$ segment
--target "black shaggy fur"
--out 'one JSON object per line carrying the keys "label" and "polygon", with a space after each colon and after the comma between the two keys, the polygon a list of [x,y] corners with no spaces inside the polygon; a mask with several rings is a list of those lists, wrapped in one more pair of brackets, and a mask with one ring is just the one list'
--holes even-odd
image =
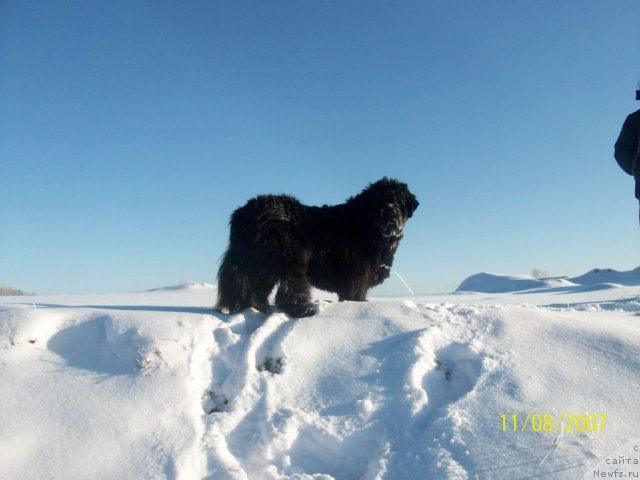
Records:
{"label": "black shaggy fur", "polygon": [[226,314],[252,307],[265,313],[269,311],[268,296],[278,282],[276,304],[283,311],[294,317],[310,316],[315,313],[311,301],[311,286],[337,293],[340,300],[364,301],[369,288],[383,282],[387,277],[406,222],[420,204],[404,183],[385,177],[367,187],[359,194],[338,205],[317,207],[304,205],[289,195],[262,195],[250,200],[232,214],[230,222],[230,241],[218,273],[218,300],[216,308]]}

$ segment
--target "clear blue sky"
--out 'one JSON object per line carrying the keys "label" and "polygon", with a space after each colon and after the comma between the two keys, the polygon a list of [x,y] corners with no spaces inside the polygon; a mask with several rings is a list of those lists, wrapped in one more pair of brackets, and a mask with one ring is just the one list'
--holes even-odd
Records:
{"label": "clear blue sky", "polygon": [[[229,213],[258,193],[291,193],[308,204],[338,203],[385,174],[407,182],[421,202],[396,256],[395,266],[417,293],[452,291],[465,276],[482,271],[526,274],[539,267],[556,274],[578,275],[595,266],[629,269],[640,264],[640,230],[632,180],[618,168],[611,153],[625,115],[640,107],[633,94],[640,75],[640,1],[623,1],[271,1],[59,1],[2,0],[0,10],[0,284],[38,293],[112,292],[153,288],[189,279],[214,283],[219,259],[227,244]],[[401,282],[393,277],[373,294],[406,294]]]}

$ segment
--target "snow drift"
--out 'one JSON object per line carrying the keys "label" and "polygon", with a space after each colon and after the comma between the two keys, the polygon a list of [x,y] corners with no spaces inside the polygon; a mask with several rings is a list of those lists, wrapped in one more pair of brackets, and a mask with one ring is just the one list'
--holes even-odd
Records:
{"label": "snow drift", "polygon": [[[319,301],[318,315],[296,321],[279,312],[267,316],[249,310],[229,317],[212,312],[215,286],[196,284],[121,295],[85,296],[7,297],[0,304],[0,479],[128,478],[145,479],[444,479],[583,478],[609,454],[639,435],[640,346],[640,287],[625,286],[619,277],[605,276],[621,286],[605,290],[565,290],[561,287],[586,285],[597,273],[579,283],[570,278],[534,286],[524,305],[520,294],[505,294],[497,298],[478,294],[371,300],[365,303]],[[567,427],[567,414],[606,415],[602,428],[576,430]],[[520,428],[530,414],[560,418],[557,429]]]}
{"label": "snow drift", "polygon": [[481,273],[470,276],[461,283],[456,291],[461,292],[508,293],[537,289],[573,291],[586,291],[613,288],[621,286],[640,286],[640,268],[622,272],[611,269],[600,269],[596,268],[583,275],[571,278],[561,277],[537,278],[525,275],[509,275],[485,273]]}

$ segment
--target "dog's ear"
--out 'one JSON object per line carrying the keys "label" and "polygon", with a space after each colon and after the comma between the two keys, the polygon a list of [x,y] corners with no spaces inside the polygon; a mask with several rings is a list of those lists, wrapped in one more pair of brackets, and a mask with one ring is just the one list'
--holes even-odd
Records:
{"label": "dog's ear", "polygon": [[419,206],[419,202],[413,194],[409,193],[406,198],[405,203],[407,211],[407,218],[411,218],[414,212],[418,207]]}

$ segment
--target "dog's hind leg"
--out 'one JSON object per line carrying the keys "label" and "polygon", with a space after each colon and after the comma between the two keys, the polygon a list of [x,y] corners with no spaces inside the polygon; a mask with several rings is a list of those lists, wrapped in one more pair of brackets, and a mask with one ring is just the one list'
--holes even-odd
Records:
{"label": "dog's hind leg", "polygon": [[311,285],[303,267],[296,266],[288,269],[281,278],[279,287],[276,294],[276,305],[283,311],[293,317],[297,318],[310,316],[316,313],[314,307],[311,302]]}
{"label": "dog's hind leg", "polygon": [[218,293],[216,309],[227,314],[233,313],[247,308],[252,306],[251,284],[248,273],[238,265],[237,258],[237,252],[230,246],[226,252],[218,272]]}

